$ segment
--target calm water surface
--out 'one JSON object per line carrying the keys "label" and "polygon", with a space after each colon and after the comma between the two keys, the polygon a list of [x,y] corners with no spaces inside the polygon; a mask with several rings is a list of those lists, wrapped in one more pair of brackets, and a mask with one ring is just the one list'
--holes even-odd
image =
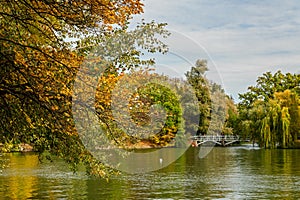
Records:
{"label": "calm water surface", "polygon": [[[300,150],[274,150],[254,149],[247,147],[231,147],[229,148],[215,148],[210,152],[208,156],[202,159],[198,158],[199,148],[191,148],[179,159],[169,166],[158,171],[142,174],[124,174],[113,178],[108,182],[99,179],[86,177],[84,173],[72,174],[63,162],[44,163],[40,164],[36,154],[28,153],[0,154],[0,199],[300,199]],[[168,149],[169,153],[172,154],[172,149]]]}

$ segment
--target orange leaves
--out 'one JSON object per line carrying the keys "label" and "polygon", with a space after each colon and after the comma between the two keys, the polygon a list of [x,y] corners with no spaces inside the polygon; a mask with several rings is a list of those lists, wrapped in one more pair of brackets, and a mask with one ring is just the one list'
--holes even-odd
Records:
{"label": "orange leaves", "polygon": [[98,0],[88,0],[84,1],[63,1],[52,3],[46,3],[42,1],[35,1],[31,2],[33,10],[37,11],[37,13],[43,13],[41,18],[55,17],[51,21],[62,19],[65,23],[79,27],[95,27],[99,25],[98,23],[113,24],[125,24],[129,17],[134,14],[139,14],[143,12],[143,4],[138,0],[124,0],[120,1]]}
{"label": "orange leaves", "polygon": [[120,78],[120,76],[116,76],[115,74],[111,74],[107,75],[104,75],[99,78],[99,83],[97,87],[96,98],[96,103],[95,105],[96,109],[104,110],[109,108],[111,104],[111,94],[117,82]]}
{"label": "orange leaves", "polygon": [[182,118],[182,110],[179,101],[179,97],[168,85],[166,81],[166,77],[150,72],[147,68],[146,70],[134,71],[123,73],[120,75],[110,73],[102,75],[99,79],[95,100],[95,104],[97,115],[100,120],[100,125],[103,121],[103,127],[109,129],[109,134],[118,145],[128,148],[142,141],[147,141],[154,146],[162,146],[171,145],[179,129],[183,127]]}
{"label": "orange leaves", "polygon": [[55,111],[59,109],[60,108],[56,105],[55,105],[51,107],[52,111]]}
{"label": "orange leaves", "polygon": [[[105,37],[112,32],[112,25],[126,26],[131,15],[141,13],[143,9],[140,0],[123,0],[119,1],[103,0],[87,0],[83,1],[2,1],[0,8],[1,27],[0,32],[0,108],[1,119],[0,124],[0,140],[11,139],[33,143],[38,146],[40,151],[49,150],[73,163],[82,161],[78,154],[82,153],[84,149],[77,136],[72,117],[72,89],[75,77],[84,58],[90,49],[77,50],[76,48],[99,44],[97,39],[88,39],[92,36]],[[95,94],[98,100],[96,107],[104,112],[110,105],[110,94],[119,77],[111,74],[101,78],[100,90]],[[93,173],[106,177],[105,168],[98,163],[93,163],[92,168],[97,169]],[[93,84],[93,78],[82,80],[86,84]],[[99,57],[92,62],[102,62]],[[99,69],[94,67],[94,72],[99,74]],[[83,160],[88,164],[95,161]]]}

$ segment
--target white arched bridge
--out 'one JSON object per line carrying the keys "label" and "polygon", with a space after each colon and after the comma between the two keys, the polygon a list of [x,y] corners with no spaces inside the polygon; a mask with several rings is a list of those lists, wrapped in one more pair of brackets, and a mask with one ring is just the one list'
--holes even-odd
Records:
{"label": "white arched bridge", "polygon": [[[191,137],[192,143],[193,146],[197,146],[201,145],[205,143],[214,143],[221,146],[227,146],[231,144],[238,143],[241,141],[239,136],[235,135],[202,135],[198,136],[193,136]],[[249,142],[249,140],[248,140],[242,140],[246,142],[247,141]]]}

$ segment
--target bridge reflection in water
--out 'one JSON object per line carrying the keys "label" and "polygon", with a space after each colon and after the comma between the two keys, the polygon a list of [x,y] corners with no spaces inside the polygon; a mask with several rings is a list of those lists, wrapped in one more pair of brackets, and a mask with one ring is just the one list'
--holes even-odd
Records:
{"label": "bridge reflection in water", "polygon": [[[221,146],[227,146],[231,144],[238,143],[242,142],[241,141],[240,137],[236,135],[203,135],[199,136],[192,136],[191,138],[192,142],[192,146],[199,146],[205,143],[214,143]],[[243,142],[249,142],[249,140],[243,140]]]}

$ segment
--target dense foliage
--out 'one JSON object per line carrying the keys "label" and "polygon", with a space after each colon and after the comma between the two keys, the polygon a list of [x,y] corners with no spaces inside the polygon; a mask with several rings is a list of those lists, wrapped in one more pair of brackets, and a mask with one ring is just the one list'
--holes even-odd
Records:
{"label": "dense foliage", "polygon": [[[114,145],[125,148],[133,148],[136,146],[145,144],[154,147],[159,147],[174,144],[174,139],[179,129],[183,129],[182,109],[179,101],[181,97],[174,91],[169,86],[170,81],[167,77],[152,73],[148,70],[139,70],[117,76],[113,74],[109,74],[101,76],[97,89],[96,98],[96,111],[101,123],[102,128],[106,131],[109,138],[114,141]],[[130,90],[136,88],[138,89],[133,91]]]}
{"label": "dense foliage", "polygon": [[299,93],[300,75],[288,73],[284,74],[279,71],[274,74],[267,72],[257,79],[257,85],[249,87],[248,92],[240,95],[240,99],[242,100],[239,105],[239,115],[238,124],[236,128],[244,137],[248,137],[252,140],[258,142],[260,146],[268,148],[283,147],[281,148],[293,147],[296,140],[297,140],[300,133],[300,108]]}
{"label": "dense foliage", "polygon": [[[142,12],[142,3],[138,0],[104,1],[30,1],[26,0],[14,1],[3,0],[0,7],[0,54],[1,58],[0,65],[0,104],[1,108],[0,131],[0,143],[4,144],[4,150],[9,150],[14,143],[27,143],[32,145],[40,152],[49,151],[52,155],[56,155],[66,160],[75,169],[79,163],[84,163],[88,172],[96,175],[105,176],[110,173],[109,169],[87,152],[77,134],[72,117],[72,89],[75,78],[83,66],[87,68],[92,65],[86,65],[87,56],[92,50],[94,45],[103,47],[97,59],[90,62],[103,62],[113,70],[126,70],[140,64],[152,64],[153,60],[142,61],[138,58],[142,51],[135,50],[137,46],[150,52],[159,51],[163,52],[165,47],[155,38],[155,34],[164,34],[163,25],[152,23],[147,24],[143,22],[133,31],[127,31],[128,21],[133,14],[138,14]],[[130,39],[124,48],[120,48],[120,39]],[[83,80],[87,83],[93,84],[92,80]],[[108,56],[106,52],[112,52]]]}
{"label": "dense foliage", "polygon": [[192,66],[190,71],[185,74],[188,82],[194,89],[194,93],[198,101],[199,113],[196,113],[199,119],[197,128],[196,126],[197,135],[202,135],[211,134],[215,135],[228,134],[233,134],[233,127],[234,119],[237,115],[237,111],[233,99],[227,96],[221,86],[214,82],[210,81],[206,78],[205,74],[208,70],[207,61],[202,59],[196,61],[195,66]]}

